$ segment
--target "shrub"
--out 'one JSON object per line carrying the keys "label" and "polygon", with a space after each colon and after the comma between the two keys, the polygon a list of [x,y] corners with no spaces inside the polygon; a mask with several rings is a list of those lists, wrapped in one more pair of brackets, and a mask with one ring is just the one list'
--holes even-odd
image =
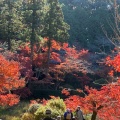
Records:
{"label": "shrub", "polygon": [[40,106],[40,104],[33,104],[29,107],[28,111],[29,113],[34,114]]}
{"label": "shrub", "polygon": [[44,118],[46,115],[45,116],[46,107],[45,106],[41,106],[40,109],[39,107],[35,113],[35,120],[40,120],[40,118]]}
{"label": "shrub", "polygon": [[66,108],[65,104],[63,100],[63,99],[58,98],[54,98],[54,99],[49,100],[47,104],[46,103],[46,107],[51,109],[52,113],[52,116],[55,117],[61,115],[59,116],[63,115],[64,111],[65,113]]}
{"label": "shrub", "polygon": [[12,120],[21,120],[21,119],[17,117],[13,117]]}
{"label": "shrub", "polygon": [[0,115],[0,120],[21,120],[21,118],[19,117],[7,115],[2,115],[1,117]]}
{"label": "shrub", "polygon": [[47,116],[45,113],[45,112],[47,109],[51,110],[52,114],[51,112],[51,117],[63,116],[64,113],[66,109],[65,103],[64,103],[63,99],[58,98],[54,98],[50,100],[49,99],[46,105],[44,106],[42,106],[36,111],[35,116],[35,120],[40,120],[38,119],[43,118]]}
{"label": "shrub", "polygon": [[34,115],[30,113],[24,113],[22,117],[22,120],[35,120]]}

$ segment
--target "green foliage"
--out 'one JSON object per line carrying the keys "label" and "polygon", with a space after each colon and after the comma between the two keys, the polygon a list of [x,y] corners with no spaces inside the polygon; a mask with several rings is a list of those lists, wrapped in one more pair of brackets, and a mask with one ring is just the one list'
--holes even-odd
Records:
{"label": "green foliage", "polygon": [[49,100],[47,104],[46,103],[46,108],[47,106],[50,110],[51,108],[52,114],[53,117],[61,115],[60,116],[64,115],[63,114],[64,111],[65,113],[66,108],[65,104],[63,100],[64,99],[57,98],[55,99],[53,99]]}
{"label": "green foliage", "polygon": [[44,114],[46,113],[44,112],[48,109],[51,110],[51,115],[49,116],[54,117],[56,117],[60,115],[60,116],[64,116],[63,115],[66,109],[65,102],[64,104],[63,99],[58,98],[55,98],[48,100],[47,104],[44,106],[42,106],[36,111],[35,116],[35,120],[40,120],[38,119],[43,118],[49,115]]}
{"label": "green foliage", "polygon": [[40,104],[33,104],[29,107],[28,111],[29,113],[34,114],[40,106]]}
{"label": "green foliage", "polygon": [[[11,1],[1,0],[0,3],[1,12],[0,17],[0,40],[2,41],[6,41],[8,42],[8,46],[11,50],[11,40],[18,40],[31,41],[31,44],[33,44],[39,41],[40,41],[40,37],[49,37],[52,39],[63,42],[69,39],[69,35],[70,33],[70,41],[72,44],[75,40],[79,41],[81,45],[86,46],[90,46],[89,42],[93,44],[97,36],[103,36],[104,34],[102,28],[103,26],[109,35],[112,36],[113,34],[109,24],[112,24],[114,27],[113,20],[114,22],[113,13],[114,15],[113,10],[112,2],[108,2],[108,0],[74,0],[76,1],[68,0],[61,0],[59,1],[63,4],[60,4],[58,0],[28,0],[30,1],[15,0]],[[107,9],[107,5],[111,5],[112,9],[110,10]],[[69,34],[68,33],[69,30]]]}
{"label": "green foliage", "polygon": [[46,107],[44,106],[40,106],[40,109],[39,107],[35,113],[35,120],[40,120],[38,119],[43,118],[47,115],[45,115]]}
{"label": "green foliage", "polygon": [[51,54],[50,55],[51,50],[50,52],[51,44],[51,40],[55,40],[63,43],[64,42],[67,40],[68,40],[69,36],[68,31],[70,28],[70,27],[64,20],[64,18],[62,10],[61,5],[60,5],[58,0],[47,0],[48,10],[48,12],[46,13],[44,21],[45,21],[43,33],[42,31],[42,35],[45,37],[48,37],[48,41],[47,44],[48,48],[47,67],[46,74],[48,74],[49,66],[50,56]]}
{"label": "green foliage", "polygon": [[29,113],[24,113],[22,117],[22,120],[35,120],[34,117],[34,115]]}
{"label": "green foliage", "polygon": [[98,79],[93,82],[93,86],[97,88],[101,88],[100,87],[109,83],[110,82],[103,78],[99,79]]}
{"label": "green foliage", "polygon": [[3,0],[1,1],[0,2],[1,11],[0,18],[0,39],[8,42],[8,49],[11,49],[11,39],[12,39],[16,40],[21,39],[22,35],[22,33],[24,25],[22,22],[22,11],[20,10],[21,8],[22,2],[21,0],[11,1],[7,1]]}
{"label": "green foliage", "polygon": [[17,117],[13,117],[12,120],[21,120],[21,119]]}
{"label": "green foliage", "polygon": [[21,120],[21,118],[20,117],[12,116],[8,115],[10,116],[7,115],[3,117],[0,117],[2,120]]}
{"label": "green foliage", "polygon": [[91,114],[86,114],[88,115],[84,115],[85,120],[91,120]]}
{"label": "green foliage", "polygon": [[19,46],[24,43],[23,42],[22,40],[14,41],[16,40],[11,40],[11,51],[13,51],[13,52],[17,50],[18,50]]}
{"label": "green foliage", "polygon": [[25,101],[21,101],[19,104],[9,108],[1,107],[0,108],[0,118],[4,120],[21,120],[21,116],[26,112],[28,108],[29,102]]}
{"label": "green foliage", "polygon": [[23,10],[23,22],[25,25],[27,29],[25,32],[26,32],[26,36],[28,40],[29,39],[31,41],[31,45],[32,44],[39,41],[39,37],[36,36],[41,36],[41,32],[43,29],[42,25],[43,26],[44,17],[46,12],[46,9],[44,7],[45,1],[41,0],[40,1],[38,0],[31,0],[28,2],[23,2],[23,7],[24,5]]}
{"label": "green foliage", "polygon": [[112,26],[114,21],[113,12],[113,8],[110,10],[107,9],[107,5],[111,5],[112,8],[113,6],[108,1],[102,0],[78,0],[74,1],[66,0],[60,0],[62,4],[63,3],[64,3],[63,12],[65,17],[65,21],[69,24],[71,28],[69,32],[70,36],[69,42],[72,43],[74,43],[74,41],[78,41],[80,44],[80,45],[84,47],[89,46],[90,43],[94,44],[94,40],[99,36],[105,36],[104,32],[103,31],[102,27],[107,31],[108,35],[112,36],[113,34],[113,32],[110,26],[112,23]]}
{"label": "green foliage", "polygon": [[44,29],[42,35],[49,37],[51,39],[52,39],[63,42],[64,41],[68,39],[69,37],[68,31],[70,28],[70,26],[64,21],[64,17],[61,6],[58,0],[47,0],[48,7],[48,11],[45,16],[45,17],[44,21],[45,19]]}

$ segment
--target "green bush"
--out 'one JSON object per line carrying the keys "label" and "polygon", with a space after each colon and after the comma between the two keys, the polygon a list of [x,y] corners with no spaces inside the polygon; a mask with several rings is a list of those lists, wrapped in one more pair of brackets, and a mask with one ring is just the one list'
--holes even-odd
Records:
{"label": "green bush", "polygon": [[47,116],[45,113],[45,111],[48,109],[52,111],[50,112],[52,112],[50,116],[56,118],[58,116],[62,116],[63,118],[63,115],[66,109],[65,103],[64,103],[63,99],[58,98],[54,98],[54,99],[49,100],[45,106],[42,106],[36,111],[35,116],[35,120],[40,120],[38,119],[43,118]]}
{"label": "green bush", "polygon": [[35,120],[34,115],[30,113],[24,113],[22,117],[22,120]]}
{"label": "green bush", "polygon": [[13,52],[17,50],[22,43],[23,45],[23,41],[19,40],[17,41],[15,40],[11,40],[12,48],[12,50]]}
{"label": "green bush", "polygon": [[29,113],[34,114],[40,106],[40,104],[33,104],[29,107],[28,111]]}
{"label": "green bush", "polygon": [[21,118],[19,117],[7,115],[3,116],[0,116],[0,120],[21,120]]}
{"label": "green bush", "polygon": [[21,120],[21,119],[17,117],[13,117],[12,120]]}
{"label": "green bush", "polygon": [[63,115],[64,111],[65,113],[66,108],[65,104],[63,100],[63,99],[58,98],[56,99],[57,98],[49,100],[47,104],[46,105],[47,108],[51,109],[52,113],[52,115],[53,117],[61,115]]}
{"label": "green bush", "polygon": [[46,107],[45,106],[41,106],[40,109],[39,107],[35,113],[35,120],[40,120],[40,118],[44,118],[46,115],[45,116]]}

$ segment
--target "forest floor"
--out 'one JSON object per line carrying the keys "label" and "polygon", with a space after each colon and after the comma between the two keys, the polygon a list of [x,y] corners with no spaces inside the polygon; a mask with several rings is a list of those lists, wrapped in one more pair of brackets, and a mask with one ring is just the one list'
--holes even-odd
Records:
{"label": "forest floor", "polygon": [[28,102],[30,101],[21,101],[20,103],[12,107],[6,108],[0,108],[0,119],[5,120],[21,120],[21,116],[24,115],[22,114],[26,112],[28,108],[30,103]]}

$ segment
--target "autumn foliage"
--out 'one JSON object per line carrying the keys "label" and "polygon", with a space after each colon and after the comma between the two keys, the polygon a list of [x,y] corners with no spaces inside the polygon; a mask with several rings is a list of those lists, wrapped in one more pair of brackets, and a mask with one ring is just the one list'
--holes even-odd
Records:
{"label": "autumn foliage", "polygon": [[114,76],[115,71],[116,72],[120,72],[120,53],[119,53],[114,57],[110,57],[109,55],[106,59],[106,66],[107,64],[110,68],[111,66],[111,71],[109,73],[110,76]]}
{"label": "autumn foliage", "polygon": [[19,96],[14,94],[7,94],[5,95],[0,95],[0,105],[3,106],[12,106],[18,103],[19,101]]}
{"label": "autumn foliage", "polygon": [[[70,96],[65,100],[66,106],[75,110],[78,104],[79,105],[81,106],[85,114],[91,113],[92,115],[91,120],[95,120],[97,115],[99,119],[106,120],[119,120],[120,118],[120,108],[119,110],[120,104],[120,99],[119,95],[120,91],[120,82],[119,75],[117,81],[111,82],[107,84],[102,86],[100,90],[95,89],[87,87],[86,86],[84,91],[79,90],[81,91],[78,92],[83,92],[85,95],[85,97],[75,96],[77,95],[71,96]],[[111,68],[111,72],[110,70],[109,75],[113,77],[114,80],[114,77],[115,73],[119,73],[120,71],[120,56],[119,54],[114,57],[107,57],[106,60],[106,65],[110,66]],[[63,89],[63,93],[67,95],[68,95],[68,92],[64,90]]]}
{"label": "autumn foliage", "polygon": [[[65,103],[67,107],[72,109],[74,112],[75,110],[78,105],[81,106],[82,110],[83,110],[84,114],[89,114],[91,113],[92,115],[91,120],[95,120],[96,119],[96,115],[103,120],[118,120],[120,119],[119,115],[120,117],[120,108],[119,110],[120,101],[119,92],[120,94],[119,80],[117,83],[113,84],[109,84],[105,86],[102,87],[101,90],[99,90],[87,87],[85,88],[86,92],[85,97],[81,97],[76,95],[70,96],[69,97],[65,99]],[[68,95],[68,91],[66,91],[66,95]],[[65,90],[63,90],[64,95],[65,94]],[[84,91],[79,91],[82,92]]]}
{"label": "autumn foliage", "polygon": [[[92,114],[91,120],[95,120],[96,116],[103,120],[119,120],[120,118],[120,108],[119,110],[120,104],[120,99],[119,95],[120,91],[120,83],[119,76],[117,81],[102,86],[99,90],[85,86],[85,85],[89,83],[90,79],[85,74],[89,72],[87,66],[88,65],[87,61],[80,59],[83,57],[88,54],[88,50],[82,50],[78,51],[75,47],[71,47],[66,43],[61,44],[56,42],[55,40],[52,40],[52,44],[50,52],[51,52],[50,61],[50,65],[49,74],[50,75],[45,78],[46,79],[38,80],[39,78],[34,79],[39,81],[42,82],[48,82],[48,84],[53,82],[52,87],[54,86],[55,89],[58,89],[61,82],[64,81],[64,77],[65,73],[71,73],[75,78],[81,80],[80,84],[84,83],[83,84],[83,87],[82,85],[83,90],[80,89],[74,90],[80,93],[84,94],[84,96],[72,95],[69,93],[71,92],[66,89],[62,89],[62,94],[66,95],[67,97],[64,101],[67,107],[72,109],[74,112],[78,105],[80,105],[85,115],[86,114]],[[14,60],[18,61],[18,62],[7,60],[1,55],[0,56],[0,105],[9,105],[11,106],[19,102],[19,96],[17,95],[16,94],[22,95],[26,97],[26,94],[22,94],[24,89],[24,93],[28,91],[28,95],[32,93],[26,88],[22,89],[21,92],[19,90],[14,92],[15,94],[11,94],[11,90],[13,91],[16,89],[23,87],[25,83],[23,79],[19,79],[23,76],[26,77],[28,83],[28,79],[33,81],[33,72],[36,72],[32,70],[30,56],[30,43],[27,43],[19,47],[19,53],[14,56]],[[48,49],[46,45],[47,41],[47,39],[45,39],[43,44],[40,46],[34,45],[33,59],[33,63],[34,67],[39,68],[44,74],[44,70],[46,66],[47,54],[47,49]],[[113,78],[115,74],[115,72],[120,72],[120,54],[119,54],[114,57],[107,57],[106,60],[106,65],[111,67],[111,71],[109,73]],[[39,103],[46,104],[47,102],[44,98],[41,102],[41,100],[31,101],[34,103]],[[78,73],[80,72],[84,73],[81,77]]]}
{"label": "autumn foliage", "polygon": [[[88,50],[84,50],[84,49],[80,51],[76,50],[74,47],[70,47],[67,42],[62,44],[53,40],[51,42],[50,57],[50,59],[49,64],[50,64],[49,68],[49,72],[55,73],[53,79],[57,79],[62,80],[65,73],[66,72],[78,71],[78,70],[84,73],[88,73],[87,68],[84,64],[83,60],[80,60],[82,57],[88,53]],[[32,71],[31,65],[30,54],[31,54],[30,49],[30,44],[29,42],[24,44],[19,47],[19,51],[17,55],[15,56],[15,60],[21,63],[21,67],[20,71],[22,75],[29,78],[29,80],[31,79],[33,74],[36,71]],[[46,68],[47,62],[47,49],[48,51],[47,42],[47,38],[45,38],[42,40],[44,41],[37,44],[34,44],[33,60],[33,64],[34,68],[38,68],[40,71],[44,73]],[[39,81],[39,78],[35,78],[36,80],[38,79]],[[50,80],[52,78],[46,78]],[[85,64],[87,64],[86,62]]]}
{"label": "autumn foliage", "polygon": [[[88,53],[88,50],[84,50],[84,49],[80,51],[78,51],[73,47],[71,47],[67,44],[69,43],[64,43],[62,44],[58,42],[57,42],[54,40],[52,40],[51,43],[51,49],[50,53],[51,51],[50,64],[54,65],[52,64],[55,64],[51,62],[54,61],[61,63],[66,62],[64,61],[69,62],[65,60],[67,59],[65,58],[70,59],[79,59],[80,57],[80,60],[82,56]],[[33,64],[38,67],[42,67],[43,65],[45,66],[44,62],[45,63],[46,63],[47,55],[47,48],[48,50],[46,43],[47,45],[47,40],[48,39],[44,38],[44,43],[37,43],[41,45],[41,46],[35,44],[33,48],[34,48]],[[30,57],[30,43],[27,43],[21,46],[20,47],[19,49],[20,53],[20,57]],[[62,49],[62,53],[61,51]]]}
{"label": "autumn foliage", "polygon": [[19,71],[20,69],[19,64],[18,62],[6,60],[1,54],[0,56],[0,105],[9,105],[11,106],[19,102],[19,97],[16,95],[11,94],[11,90],[13,90],[24,86],[25,84],[25,83],[24,79],[20,79],[20,75]]}
{"label": "autumn foliage", "polygon": [[[45,38],[43,39],[44,43],[41,43],[41,42],[37,44],[34,44],[33,49],[33,65],[38,68],[41,68],[46,66],[47,58],[47,49],[48,51],[47,42],[47,38]],[[31,51],[30,47],[30,43],[28,43],[30,42],[26,43],[20,46],[19,48],[19,52],[20,52],[17,56],[17,60],[21,61],[20,62],[24,61],[23,65],[23,67],[25,66],[24,63],[26,63],[26,62],[30,64],[28,65],[31,65],[30,57]],[[58,54],[52,50],[60,50],[61,46],[60,47],[60,43],[58,43],[54,40],[52,40],[51,45],[51,57],[50,59],[51,61],[54,60],[57,62],[61,62],[60,57],[59,59],[59,54]],[[26,68],[31,69],[30,66],[28,66],[27,64]]]}
{"label": "autumn foliage", "polygon": [[[41,42],[38,44],[34,44],[33,49],[33,66],[35,69],[35,70],[33,69],[32,68],[30,56],[31,53],[30,44],[29,42],[22,44],[19,48],[18,47],[17,54],[13,53],[11,58],[8,54],[6,58],[10,57],[9,58],[9,60],[7,60],[2,56],[0,56],[1,61],[1,84],[0,82],[1,90],[0,88],[1,94],[5,93],[6,94],[11,92],[11,89],[15,94],[22,95],[24,99],[24,97],[29,95],[31,94],[29,90],[23,89],[18,89],[16,92],[15,89],[25,86],[24,85],[24,80],[18,78],[25,77],[26,82],[29,82],[29,80],[36,80],[39,82],[39,76],[34,76],[32,75],[36,72],[36,68],[38,69],[44,74],[45,68],[46,70],[47,56],[47,49],[48,51],[47,44],[47,39],[45,38],[42,40],[45,42],[41,43]],[[62,81],[64,81],[64,77],[65,73],[72,73],[73,71],[77,71],[79,70],[84,73],[87,73],[87,70],[83,60],[80,60],[82,56],[86,55],[88,52],[88,50],[84,50],[78,51],[75,47],[71,47],[67,44],[69,43],[62,43],[64,44],[59,43],[54,40],[52,40],[51,43],[51,47],[50,54],[51,52],[50,61],[50,66],[49,73],[52,73],[53,76],[50,75],[41,80],[40,82],[44,82],[53,83],[54,80],[55,84],[54,82],[54,88],[57,89],[58,89],[61,82]],[[29,93],[27,94],[22,94],[22,90],[26,90],[27,91],[23,93]],[[3,87],[4,85],[4,89]]]}
{"label": "autumn foliage", "polygon": [[[85,87],[84,91],[80,90],[79,92],[85,93],[83,94],[86,96],[82,97],[75,95],[71,96],[67,93],[69,92],[65,90],[62,91],[63,94],[68,95],[68,98],[65,99],[66,106],[73,109],[74,111],[78,104],[79,105],[80,105],[84,113],[85,114],[92,113],[91,120],[96,120],[96,117],[100,118],[102,120],[119,120],[120,118],[120,95],[119,97],[120,89],[120,80],[119,76],[120,68],[120,54],[115,55],[117,56],[112,57],[108,56],[106,59],[106,65],[110,67],[111,69],[109,73],[107,74],[111,76],[113,81],[112,82],[108,82],[108,84],[102,86],[101,89],[98,90],[93,88]],[[117,76],[117,79],[114,78]]]}

